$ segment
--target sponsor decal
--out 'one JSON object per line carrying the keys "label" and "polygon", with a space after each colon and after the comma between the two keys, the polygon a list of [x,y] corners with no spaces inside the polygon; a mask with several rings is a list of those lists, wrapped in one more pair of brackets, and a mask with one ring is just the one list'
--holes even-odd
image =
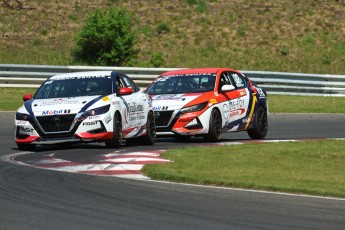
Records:
{"label": "sponsor decal", "polygon": [[155,81],[156,82],[162,82],[167,80],[168,79],[170,78],[168,77],[164,77],[166,76],[162,77],[158,77]]}
{"label": "sponsor decal", "polygon": [[245,102],[243,98],[239,98],[234,100],[229,101],[229,109],[231,110],[235,110],[242,107],[243,109]]}
{"label": "sponsor decal", "polygon": [[266,96],[261,88],[258,88],[254,87],[261,98],[262,97],[266,97]]}
{"label": "sponsor decal", "polygon": [[113,105],[118,105],[119,107],[120,103],[119,101],[114,101],[110,103]]}
{"label": "sponsor decal", "polygon": [[104,119],[105,123],[107,123],[108,124],[112,119],[111,115],[109,115]]}
{"label": "sponsor decal", "polygon": [[62,110],[50,110],[44,111],[43,110],[42,115],[53,115],[62,114],[66,114],[70,113],[71,110],[64,110],[60,109]]}
{"label": "sponsor decal", "polygon": [[19,133],[23,134],[27,134],[28,133],[32,134],[34,130],[33,128],[26,128],[23,127],[19,128]]}
{"label": "sponsor decal", "polygon": [[180,100],[182,101],[186,99],[184,98],[183,98],[181,94],[176,94],[174,95],[159,95],[152,98],[153,101],[164,100],[176,100],[180,101]]}
{"label": "sponsor decal", "polygon": [[100,122],[98,121],[92,121],[88,122],[85,122],[84,121],[83,126],[91,126],[96,125]]}
{"label": "sponsor decal", "polygon": [[143,120],[145,119],[145,115],[143,114],[137,114],[133,116],[130,116],[129,120],[132,121],[140,120],[138,121]]}
{"label": "sponsor decal", "polygon": [[161,76],[162,78],[165,77],[165,78],[174,77],[191,76],[213,76],[216,74],[210,73],[192,73],[188,74],[175,74],[167,76]]}
{"label": "sponsor decal", "polygon": [[144,108],[142,104],[139,104],[135,102],[131,103],[128,103],[129,111],[129,113],[132,113],[144,111]]}
{"label": "sponsor decal", "polygon": [[18,125],[23,125],[27,123],[27,121],[19,120],[15,123]]}
{"label": "sponsor decal", "polygon": [[234,117],[242,115],[245,111],[245,109],[243,108],[242,108],[228,112],[230,113],[230,117]]}
{"label": "sponsor decal", "polygon": [[236,99],[231,101],[230,100],[228,104],[224,104],[223,107],[223,115],[224,119],[228,119],[229,118],[238,116],[242,115],[245,111],[244,104],[245,106],[245,102],[244,99],[240,98]]}
{"label": "sponsor decal", "polygon": [[[67,80],[74,79],[85,79],[100,78],[110,78],[110,76],[100,75],[96,75],[98,76],[82,76],[68,77],[63,79],[69,79]],[[56,80],[58,80],[57,78]]]}
{"label": "sponsor decal", "polygon": [[110,100],[111,99],[107,96],[106,96],[101,99],[105,102],[106,102]]}
{"label": "sponsor decal", "polygon": [[162,110],[168,110],[168,106],[157,106],[153,107],[154,112],[155,111]]}
{"label": "sponsor decal", "polygon": [[210,99],[210,103],[213,104],[217,104],[217,100],[213,98],[214,99]]}
{"label": "sponsor decal", "polygon": [[88,120],[96,120],[100,119],[100,116],[98,115],[96,116],[92,116],[88,117]]}
{"label": "sponsor decal", "polygon": [[239,87],[243,87],[244,85],[244,83],[242,79],[235,73],[234,73],[230,75],[232,76],[232,77],[235,82],[236,86]]}
{"label": "sponsor decal", "polygon": [[55,99],[51,101],[43,102],[42,103],[40,106],[58,105],[63,104],[69,104],[69,105],[73,104],[77,104],[80,102],[77,100],[73,100],[65,99],[59,98],[61,99]]}

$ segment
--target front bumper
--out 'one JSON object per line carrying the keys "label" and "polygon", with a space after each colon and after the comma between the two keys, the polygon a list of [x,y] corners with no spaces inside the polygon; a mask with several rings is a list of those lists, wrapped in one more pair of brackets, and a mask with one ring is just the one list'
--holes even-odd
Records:
{"label": "front bumper", "polygon": [[[65,128],[63,131],[55,130],[52,124],[49,125],[31,121],[23,121],[15,120],[15,140],[17,144],[38,144],[42,145],[47,144],[54,144],[70,142],[87,142],[102,141],[110,139],[113,137],[112,126],[109,120],[109,115],[97,116],[97,119],[93,119],[96,117],[89,117],[81,121],[74,120],[76,121],[72,122],[71,120],[71,125]],[[44,128],[46,131],[49,127],[49,132],[45,131],[44,132]]]}
{"label": "front bumper", "polygon": [[[165,113],[169,114],[169,117],[165,117],[164,120],[169,122],[164,123],[160,124],[163,119],[160,119],[156,127],[156,131],[157,135],[166,135],[170,134],[187,135],[203,135],[208,133],[209,129],[209,119],[211,110],[209,107],[206,111],[202,112],[196,112],[184,114],[180,114],[178,110],[172,111],[168,111]],[[156,120],[157,122],[157,117]]]}

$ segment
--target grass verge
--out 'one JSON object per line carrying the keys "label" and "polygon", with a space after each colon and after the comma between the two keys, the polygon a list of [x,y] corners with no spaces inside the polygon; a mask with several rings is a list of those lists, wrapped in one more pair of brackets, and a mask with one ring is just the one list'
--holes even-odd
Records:
{"label": "grass verge", "polygon": [[[269,105],[269,112],[274,113],[345,113],[345,102],[344,98],[340,97],[324,97],[292,96],[273,95],[269,95],[268,99]],[[33,88],[0,88],[1,95],[0,106],[0,111],[14,111],[18,109],[23,103],[22,98],[23,95],[29,93],[33,93],[37,90]]]}
{"label": "grass verge", "polygon": [[217,147],[189,147],[169,150],[163,153],[161,157],[173,161],[173,163],[154,165],[146,165],[143,170],[146,175],[153,179],[198,184],[242,188],[298,193],[325,196],[345,197],[345,175],[344,171],[345,159],[345,141],[335,140],[328,140],[326,141],[296,142],[278,143],[252,144],[223,146]]}
{"label": "grass verge", "polygon": [[344,97],[333,97],[311,96],[302,96],[280,95],[268,95],[269,111],[275,113],[345,113],[345,102]]}
{"label": "grass verge", "polygon": [[0,111],[15,111],[23,104],[23,100],[22,99],[23,95],[31,93],[33,93],[38,89],[30,88],[0,88],[1,95],[0,104]]}

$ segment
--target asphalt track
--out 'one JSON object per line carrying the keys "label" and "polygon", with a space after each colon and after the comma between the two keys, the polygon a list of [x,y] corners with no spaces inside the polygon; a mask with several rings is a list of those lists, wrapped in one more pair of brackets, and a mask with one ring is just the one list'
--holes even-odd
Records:
{"label": "asphalt track", "polygon": [[[260,192],[185,185],[142,180],[131,180],[113,177],[105,177],[47,170],[23,166],[0,160],[0,229],[186,229],[344,229],[345,223],[345,200]],[[345,114],[336,115],[328,114],[270,114],[268,140],[308,139],[323,138],[345,138]],[[72,148],[48,147],[39,148],[37,152],[22,155],[21,158],[53,154],[76,161],[82,161],[93,154],[107,154],[110,150],[100,145],[94,144],[72,146]],[[21,152],[16,148],[13,138],[13,112],[0,112],[0,156],[2,160],[10,154],[15,154]],[[194,139],[188,143],[181,143],[169,138],[159,140],[153,147],[131,146],[123,146],[123,149],[136,151],[164,149],[200,143],[200,139]],[[248,140],[246,133],[233,133],[225,135],[224,142],[230,142]]]}

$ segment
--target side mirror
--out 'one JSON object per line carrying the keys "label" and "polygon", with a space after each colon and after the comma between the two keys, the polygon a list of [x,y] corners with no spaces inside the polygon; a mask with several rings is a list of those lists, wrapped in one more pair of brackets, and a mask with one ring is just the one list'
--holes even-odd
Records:
{"label": "side mirror", "polygon": [[32,94],[25,94],[22,99],[23,99],[24,102],[31,99],[32,98]]}
{"label": "side mirror", "polygon": [[234,90],[236,88],[232,85],[230,85],[226,84],[228,85],[223,85],[221,88],[222,91],[225,92]]}
{"label": "side mirror", "polygon": [[133,89],[131,88],[120,88],[119,93],[121,95],[129,95],[133,93]]}

